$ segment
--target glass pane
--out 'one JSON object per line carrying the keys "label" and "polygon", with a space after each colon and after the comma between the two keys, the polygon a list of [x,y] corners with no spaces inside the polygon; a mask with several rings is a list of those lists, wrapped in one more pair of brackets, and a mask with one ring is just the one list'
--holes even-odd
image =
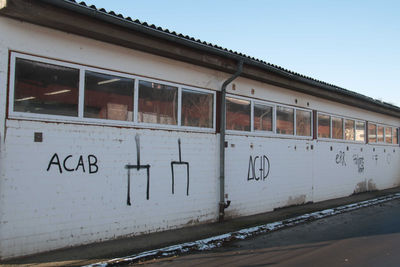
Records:
{"label": "glass pane", "polygon": [[296,110],[296,134],[299,136],[311,136],[311,112],[307,111],[300,110]]}
{"label": "glass pane", "polygon": [[376,143],[377,141],[377,137],[376,133],[377,127],[376,129],[376,124],[368,123],[368,137],[369,143]]}
{"label": "glass pane", "polygon": [[254,130],[259,131],[272,131],[273,129],[272,123],[273,115],[273,107],[268,106],[260,104],[254,104]]}
{"label": "glass pane", "polygon": [[318,114],[318,137],[323,138],[330,138],[330,116],[328,115]]}
{"label": "glass pane", "polygon": [[138,121],[146,123],[160,124],[177,125],[177,102],[178,88],[166,85],[145,81],[139,81],[139,92],[138,115]]}
{"label": "glass pane", "polygon": [[71,116],[78,116],[78,104],[79,70],[46,63],[37,62],[29,60],[17,58],[16,61],[15,72],[14,111],[21,112],[45,114]]}
{"label": "glass pane", "polygon": [[386,143],[392,143],[392,128],[390,127],[386,127],[385,131],[385,135]]}
{"label": "glass pane", "polygon": [[181,123],[183,126],[187,126],[207,128],[213,128],[213,94],[185,89],[182,89],[182,100]]}
{"label": "glass pane", "polygon": [[342,118],[332,117],[332,138],[335,139],[343,139],[343,120]]}
{"label": "glass pane", "polygon": [[131,121],[133,120],[133,106],[134,84],[134,80],[132,79],[122,77],[87,71],[85,73],[85,100],[84,117],[116,120]]}
{"label": "glass pane", "polygon": [[356,122],[356,141],[360,141],[365,142],[365,122],[357,121]]}
{"label": "glass pane", "polygon": [[384,127],[382,126],[378,126],[377,129],[377,134],[378,142],[384,142]]}
{"label": "glass pane", "polygon": [[355,140],[355,121],[353,120],[349,120],[345,119],[345,140]]}
{"label": "glass pane", "polygon": [[393,138],[393,143],[395,144],[399,144],[398,140],[399,136],[399,130],[397,127],[394,135]]}
{"label": "glass pane", "polygon": [[279,134],[289,134],[293,135],[294,133],[294,109],[285,107],[277,106],[276,115],[276,132]]}
{"label": "glass pane", "polygon": [[239,99],[228,97],[226,97],[226,128],[229,130],[250,131],[250,120],[251,108],[250,101]]}

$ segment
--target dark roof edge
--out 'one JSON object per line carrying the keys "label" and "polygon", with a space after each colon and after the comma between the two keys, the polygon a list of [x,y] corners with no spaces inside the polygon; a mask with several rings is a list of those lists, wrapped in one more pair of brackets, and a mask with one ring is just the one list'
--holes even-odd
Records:
{"label": "dark roof edge", "polygon": [[134,21],[130,18],[125,18],[121,15],[117,15],[112,11],[108,13],[103,9],[98,9],[94,6],[88,7],[84,2],[78,3],[73,0],[40,0],[41,2],[65,9],[109,23],[115,25],[142,33],[153,37],[170,41],[194,49],[203,51],[212,54],[237,61],[243,60],[244,64],[256,67],[278,75],[288,79],[296,81],[316,87],[324,89],[328,91],[367,102],[380,107],[391,110],[391,115],[393,115],[393,110],[400,118],[400,107],[368,97],[364,95],[327,83],[299,74],[254,58],[201,41],[190,37],[177,34],[153,25],[149,25],[136,20]]}

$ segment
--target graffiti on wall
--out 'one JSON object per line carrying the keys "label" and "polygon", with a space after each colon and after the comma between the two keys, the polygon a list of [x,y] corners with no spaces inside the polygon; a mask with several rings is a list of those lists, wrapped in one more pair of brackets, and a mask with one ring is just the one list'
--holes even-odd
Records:
{"label": "graffiti on wall", "polygon": [[68,172],[80,171],[85,172],[83,173],[88,172],[89,174],[93,174],[98,172],[99,168],[97,164],[98,161],[96,156],[91,154],[87,156],[87,163],[85,164],[84,158],[81,154],[78,159],[74,158],[73,155],[67,155],[61,162],[60,158],[57,153],[54,153],[50,160],[48,164],[47,171],[49,171],[52,167],[58,169],[59,173],[62,173],[63,171]]}
{"label": "graffiti on wall", "polygon": [[261,155],[263,156],[255,156],[254,159],[251,155],[249,159],[248,169],[248,173],[247,180],[249,181],[253,180],[258,181],[263,181],[268,177],[270,170],[270,162],[267,156],[265,155]]}
{"label": "graffiti on wall", "polygon": [[345,152],[343,151],[339,151],[338,155],[337,153],[336,156],[335,160],[336,164],[338,164],[344,166],[346,166],[345,156]]}
{"label": "graffiti on wall", "polygon": [[392,159],[392,155],[391,154],[387,154],[386,159],[387,163],[390,164],[391,164]]}
{"label": "graffiti on wall", "polygon": [[174,165],[182,165],[186,166],[186,175],[187,180],[186,193],[187,197],[189,194],[189,162],[182,161],[181,152],[181,140],[179,137],[178,142],[179,160],[180,161],[172,161],[171,164],[172,182],[172,194],[174,194],[175,178]]}
{"label": "graffiti on wall", "polygon": [[128,171],[127,178],[127,205],[131,206],[130,187],[131,177],[130,173],[131,169],[136,169],[134,170],[139,171],[142,169],[146,169],[147,173],[147,181],[146,198],[148,201],[149,197],[150,177],[150,166],[149,164],[143,165],[140,164],[140,138],[138,134],[135,137],[136,144],[137,158],[137,164],[135,165],[129,165],[131,164],[125,165],[125,167]]}
{"label": "graffiti on wall", "polygon": [[358,173],[363,173],[364,171],[364,157],[357,155],[359,154],[354,154],[353,157],[354,164],[357,165],[358,169]]}
{"label": "graffiti on wall", "polygon": [[378,154],[376,154],[372,156],[372,160],[375,161],[375,165],[377,165],[378,161]]}

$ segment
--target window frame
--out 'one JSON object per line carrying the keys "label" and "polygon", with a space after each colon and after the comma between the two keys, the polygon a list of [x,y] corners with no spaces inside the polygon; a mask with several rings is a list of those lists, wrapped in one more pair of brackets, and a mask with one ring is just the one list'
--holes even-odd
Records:
{"label": "window frame", "polygon": [[[314,125],[313,120],[314,120],[313,116],[313,112],[311,109],[303,108],[298,107],[284,104],[277,103],[238,95],[227,93],[226,96],[227,97],[235,98],[243,100],[250,101],[251,108],[250,117],[251,115],[250,122],[250,131],[230,130],[226,129],[226,134],[243,135],[247,135],[263,137],[274,137],[296,139],[309,140],[313,140],[313,135]],[[294,113],[294,134],[278,134],[276,131],[276,114],[277,106],[293,109]],[[262,131],[254,129],[254,104],[258,104],[268,106],[273,108],[272,116],[272,131]],[[300,110],[310,112],[311,116],[311,136],[304,136],[296,135],[296,110]]]}
{"label": "window frame", "polygon": [[[301,108],[299,108],[295,107],[294,114],[294,136],[299,137],[304,137],[308,139],[312,139],[313,137],[314,126],[313,121],[313,111],[309,109]],[[308,136],[297,135],[297,110],[309,112],[310,114],[311,121],[310,122],[310,135]]]}
{"label": "window frame", "polygon": [[[8,101],[8,118],[15,119],[27,119],[40,121],[80,123],[85,124],[107,126],[117,126],[130,127],[147,128],[168,129],[201,132],[216,132],[216,108],[217,104],[216,91],[160,80],[153,78],[149,78],[117,71],[104,69],[60,60],[37,56],[11,51],[10,55],[9,72],[9,84],[8,88],[9,92]],[[76,69],[79,71],[78,98],[78,115],[75,117],[71,116],[31,113],[14,111],[15,72],[17,58],[25,59],[36,62],[49,64]],[[85,77],[86,71],[96,72],[108,75],[113,75],[134,80],[133,97],[133,121],[127,121],[84,117],[85,99]],[[139,80],[150,82],[158,83],[179,88],[178,89],[177,125],[173,125],[149,123],[138,122],[139,84]],[[189,126],[181,126],[182,93],[182,89],[186,89],[199,92],[212,94],[213,100],[213,128]]]}
{"label": "window frame", "polygon": [[[366,137],[364,137],[364,141],[356,141],[356,126],[357,122],[363,122],[364,124],[364,135],[366,136],[366,130],[367,120],[363,120],[335,114],[324,112],[317,111],[316,130],[317,128],[316,136],[317,140],[326,141],[339,142],[352,143],[363,144],[367,143],[366,138]],[[318,114],[330,116],[330,138],[326,138],[318,137]],[[332,136],[332,117],[342,119],[342,133],[343,139],[334,139]],[[354,140],[346,140],[345,137],[345,121],[348,120],[354,121]]]}

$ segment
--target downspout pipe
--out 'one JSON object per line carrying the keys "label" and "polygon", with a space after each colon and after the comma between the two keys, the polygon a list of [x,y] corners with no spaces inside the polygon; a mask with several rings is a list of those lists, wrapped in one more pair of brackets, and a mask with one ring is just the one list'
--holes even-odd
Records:
{"label": "downspout pipe", "polygon": [[225,146],[226,124],[226,88],[228,84],[229,84],[241,74],[243,69],[243,60],[240,60],[238,63],[237,71],[228,79],[224,82],[221,88],[221,99],[220,122],[220,190],[219,213],[219,220],[221,223],[224,219],[225,212],[224,211],[230,204],[229,200],[225,204]]}

